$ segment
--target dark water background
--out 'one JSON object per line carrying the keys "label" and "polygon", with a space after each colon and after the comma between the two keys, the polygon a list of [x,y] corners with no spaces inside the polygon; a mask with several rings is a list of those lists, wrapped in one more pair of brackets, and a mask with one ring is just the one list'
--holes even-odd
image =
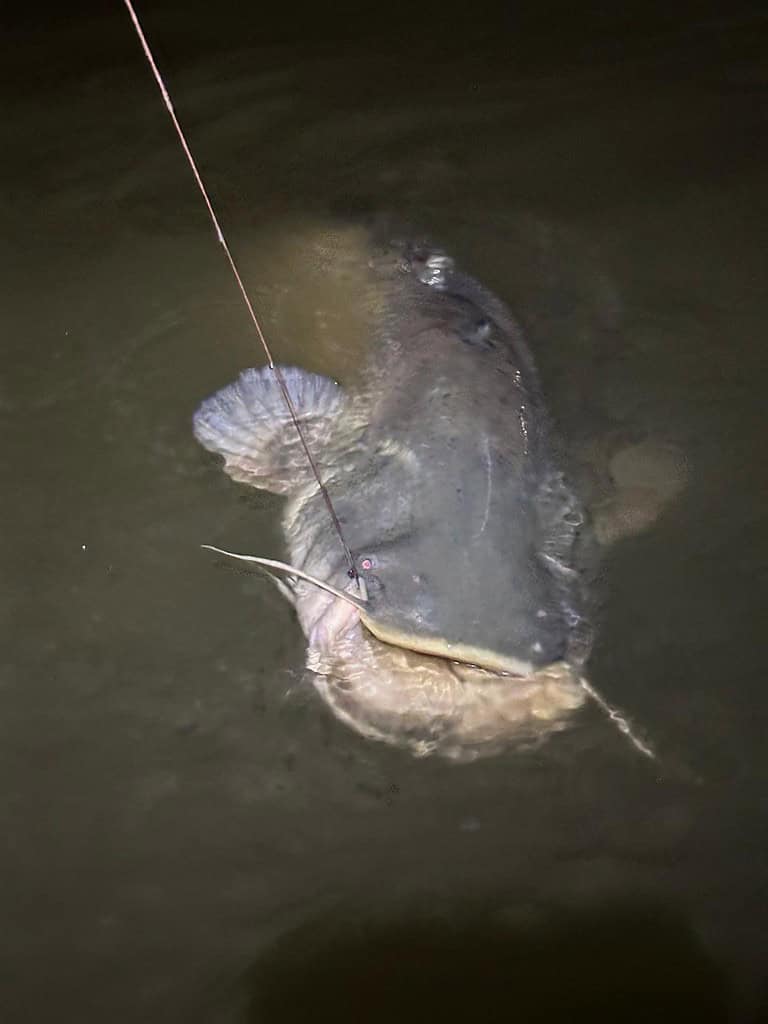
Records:
{"label": "dark water background", "polygon": [[2,879],[0,1020],[10,1022],[206,1022],[346,1020],[758,1020],[768,999],[765,624],[765,382],[768,21],[758,4],[598,7],[563,15],[552,5],[498,12],[356,7],[263,13],[235,5],[143,4],[146,27],[278,358],[344,377],[360,342],[355,212],[385,210],[436,234],[464,265],[505,298],[527,324],[555,416],[575,448],[611,430],[673,442],[687,452],[690,485],[653,531],[614,550],[599,580],[600,629],[590,676],[640,723],[662,754],[661,770],[640,758],[594,709],[540,751],[458,767],[420,760],[356,738],[299,687],[304,642],[288,608],[264,581],[219,567],[197,547],[204,541],[265,554],[281,553],[277,500],[233,485],[193,442],[189,418],[200,400],[261,357],[124,10],[117,4],[9,12],[3,72],[3,315],[0,417],[3,457],[0,872]]}

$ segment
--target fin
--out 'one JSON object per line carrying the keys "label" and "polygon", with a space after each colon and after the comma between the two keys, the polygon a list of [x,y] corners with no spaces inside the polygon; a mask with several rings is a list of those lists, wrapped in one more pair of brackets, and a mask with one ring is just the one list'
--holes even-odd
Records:
{"label": "fin", "polygon": [[[194,437],[207,449],[225,458],[224,469],[233,480],[276,493],[286,494],[315,479],[274,370],[265,366],[243,370],[237,380],[204,401],[193,416]],[[330,379],[292,367],[280,367],[281,371],[308,446],[316,462],[320,465],[330,426],[345,403],[344,391]]]}
{"label": "fin", "polygon": [[621,449],[611,459],[609,468],[614,487],[614,496],[596,506],[593,513],[595,533],[599,543],[606,545],[644,531],[656,522],[666,508],[685,488],[688,470],[684,453],[675,446],[645,442]]}

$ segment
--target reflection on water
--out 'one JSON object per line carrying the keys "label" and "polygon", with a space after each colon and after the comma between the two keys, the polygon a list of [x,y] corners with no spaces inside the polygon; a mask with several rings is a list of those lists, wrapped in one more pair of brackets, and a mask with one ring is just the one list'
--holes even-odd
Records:
{"label": "reflection on water", "polygon": [[[763,807],[765,697],[760,649],[766,547],[759,487],[765,290],[765,21],[747,8],[711,20],[561,27],[557,39],[539,23],[495,25],[374,33],[353,17],[346,36],[265,43],[241,12],[215,22],[169,6],[146,20],[235,252],[280,360],[342,378],[354,369],[367,313],[360,275],[361,219],[383,210],[436,236],[519,313],[531,338],[555,415],[578,464],[613,438],[676,444],[688,454],[689,485],[654,530],[614,551],[598,579],[599,631],[590,677],[641,724],[668,766],[685,765],[703,781],[694,787],[672,770],[655,774],[594,711],[538,752],[460,768],[418,761],[361,740],[334,722],[299,684],[304,640],[278,593],[259,579],[215,567],[196,547],[203,542],[280,556],[277,499],[237,488],[203,457],[191,436],[190,417],[199,400],[261,358],[152,83],[121,13],[39,31],[28,23],[2,74],[17,100],[5,124],[4,369],[0,382],[5,488],[2,690],[4,958],[10,970],[3,1021],[138,1020],[248,1019],[297,1020],[294,1006],[279,1014],[295,977],[329,1005],[329,975],[350,961],[345,983],[358,998],[373,984],[363,950],[400,968],[393,949],[420,956],[433,979],[445,948],[453,975],[469,949],[468,973],[492,994],[503,982],[481,959],[512,955],[527,965],[524,998],[530,1006],[547,957],[569,959],[576,1008],[592,1007],[588,957],[569,934],[582,928],[596,959],[610,946],[616,1005],[639,988],[630,962],[647,958],[644,992],[720,1020],[727,999],[737,1019],[753,1013],[763,986],[766,816]],[[514,925],[469,925],[446,936],[435,916],[479,902],[509,909]],[[291,936],[319,919],[330,923],[295,961]],[[395,923],[356,940],[346,923],[354,914]],[[665,907],[657,926],[631,911],[605,919],[604,907]],[[542,993],[542,1016],[552,1012],[551,989]]]}

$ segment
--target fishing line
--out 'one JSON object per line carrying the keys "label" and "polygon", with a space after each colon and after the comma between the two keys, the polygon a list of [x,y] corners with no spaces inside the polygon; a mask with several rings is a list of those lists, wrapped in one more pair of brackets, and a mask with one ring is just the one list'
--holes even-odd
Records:
{"label": "fishing line", "polygon": [[356,569],[353,557],[344,537],[339,520],[301,427],[297,413],[280,368],[276,365],[257,316],[220,225],[208,193],[175,112],[170,96],[147,41],[131,0],[123,0],[128,12],[151,70],[154,76],[188,162],[213,224],[217,238],[223,249],[268,361],[269,367],[276,377],[286,405],[340,541],[349,567],[348,574],[360,587],[361,581]]}

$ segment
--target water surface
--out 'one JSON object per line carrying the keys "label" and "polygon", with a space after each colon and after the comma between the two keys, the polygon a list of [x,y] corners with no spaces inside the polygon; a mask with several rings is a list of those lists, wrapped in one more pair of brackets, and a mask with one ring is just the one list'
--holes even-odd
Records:
{"label": "water surface", "polygon": [[279,500],[235,486],[193,442],[189,419],[200,400],[262,357],[124,12],[18,28],[4,78],[14,108],[5,122],[2,423],[4,478],[2,698],[3,1021],[277,1021],[323,1019],[642,1019],[693,1011],[703,1020],[756,1019],[764,992],[766,868],[764,402],[767,25],[754,8],[718,16],[553,26],[546,20],[483,22],[432,30],[428,19],[347,23],[267,33],[251,15],[159,7],[145,23],[277,358],[344,379],[359,359],[363,325],[360,217],[383,210],[434,235],[513,308],[527,326],[555,418],[574,452],[613,432],[679,444],[689,461],[690,486],[652,531],[614,550],[597,582],[599,632],[590,677],[643,728],[662,756],[658,766],[641,759],[594,708],[541,750],[458,768],[369,744],[343,728],[301,684],[303,637],[277,591],[259,578],[217,565],[199,543],[280,556]]}

